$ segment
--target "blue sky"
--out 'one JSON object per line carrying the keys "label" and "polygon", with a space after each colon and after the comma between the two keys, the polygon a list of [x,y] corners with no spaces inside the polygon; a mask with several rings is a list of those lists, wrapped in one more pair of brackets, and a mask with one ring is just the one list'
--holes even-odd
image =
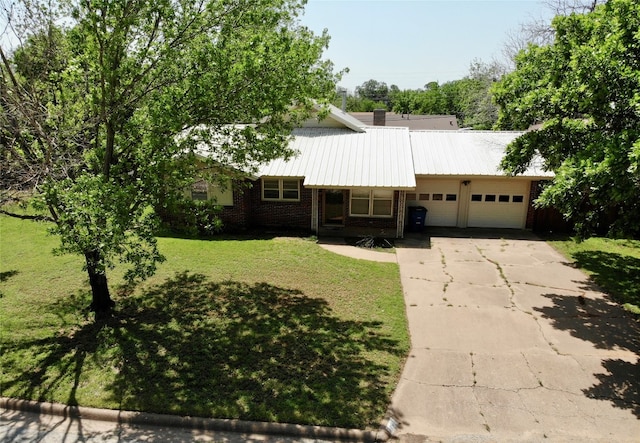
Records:
{"label": "blue sky", "polygon": [[541,17],[552,19],[541,1],[527,0],[405,0],[309,0],[300,22],[317,33],[327,28],[332,41],[324,57],[333,60],[337,71],[347,67],[351,70],[339,84],[351,91],[369,79],[381,80],[389,85],[395,84],[401,89],[417,89],[432,81],[444,82],[462,78],[468,73],[470,63],[476,58],[488,62],[495,58],[503,59],[502,50],[509,31],[517,31],[520,24]]}

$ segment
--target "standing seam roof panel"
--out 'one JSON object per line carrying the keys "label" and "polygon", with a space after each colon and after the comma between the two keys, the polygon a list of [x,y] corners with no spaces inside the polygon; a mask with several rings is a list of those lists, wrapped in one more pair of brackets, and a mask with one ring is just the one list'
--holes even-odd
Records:
{"label": "standing seam roof panel", "polygon": [[[462,131],[412,131],[410,135],[413,154],[415,173],[419,175],[474,175],[497,176],[505,175],[498,169],[505,152],[505,147],[523,132]],[[552,177],[553,173],[542,170],[542,160],[538,157],[533,160],[531,167],[521,176],[537,176]]]}
{"label": "standing seam roof panel", "polygon": [[360,133],[338,128],[303,128],[294,131],[290,147],[300,153],[288,161],[277,159],[260,168],[259,176],[285,176],[304,177],[304,186],[319,187],[375,187],[411,189],[415,187],[415,179],[409,133],[406,128],[377,128],[366,128],[366,132]]}

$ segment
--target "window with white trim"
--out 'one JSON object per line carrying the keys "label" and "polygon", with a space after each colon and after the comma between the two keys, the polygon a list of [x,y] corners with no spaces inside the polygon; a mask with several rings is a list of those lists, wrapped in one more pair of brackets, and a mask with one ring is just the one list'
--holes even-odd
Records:
{"label": "window with white trim", "polygon": [[353,189],[350,193],[350,215],[362,217],[391,217],[393,214],[393,202],[394,190],[368,189]]}
{"label": "window with white trim", "polygon": [[272,201],[300,201],[300,179],[262,179],[262,199]]}

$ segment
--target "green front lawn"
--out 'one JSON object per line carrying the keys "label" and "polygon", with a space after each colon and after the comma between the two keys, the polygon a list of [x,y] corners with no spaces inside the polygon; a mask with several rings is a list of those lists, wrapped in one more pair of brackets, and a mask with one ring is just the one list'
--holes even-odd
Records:
{"label": "green front lawn", "polygon": [[591,276],[596,284],[612,296],[615,300],[624,305],[627,310],[640,314],[640,241],[634,240],[599,238],[593,238],[580,242],[570,238],[549,240],[549,243]]}
{"label": "green front lawn", "polygon": [[116,317],[106,325],[96,325],[83,310],[90,303],[90,293],[80,258],[71,256],[54,257],[50,252],[57,240],[45,234],[45,225],[1,216],[0,221],[0,395],[86,406],[212,417],[365,428],[377,426],[385,411],[410,346],[397,264],[365,262],[332,254],[308,239],[293,238],[196,240],[159,238],[159,246],[167,258],[153,278],[131,290],[121,286],[122,269],[110,273],[110,285],[117,304]]}

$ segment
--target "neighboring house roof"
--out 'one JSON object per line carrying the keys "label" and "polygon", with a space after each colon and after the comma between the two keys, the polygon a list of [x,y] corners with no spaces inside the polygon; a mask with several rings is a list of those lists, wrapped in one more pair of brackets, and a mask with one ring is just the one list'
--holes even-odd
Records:
{"label": "neighboring house roof", "polygon": [[303,186],[328,188],[367,187],[403,189],[413,189],[416,185],[408,128],[367,127],[365,132],[355,132],[349,129],[331,128],[302,128],[294,130],[290,147],[299,154],[288,160],[277,159],[260,168],[259,175],[277,177],[297,177],[304,178]]}
{"label": "neighboring house roof", "polygon": [[[506,174],[498,168],[505,153],[505,147],[524,132],[470,131],[411,131],[410,136],[414,165],[415,175],[433,175],[502,176]],[[542,160],[536,157],[526,172],[517,176],[546,178],[553,177],[553,173],[543,169]]]}
{"label": "neighboring house roof", "polygon": [[[424,115],[398,114],[391,112],[385,112],[385,126],[398,127],[406,127],[412,130],[455,130],[459,129],[455,115]],[[349,115],[367,125],[373,125],[373,112],[351,112]]]}

